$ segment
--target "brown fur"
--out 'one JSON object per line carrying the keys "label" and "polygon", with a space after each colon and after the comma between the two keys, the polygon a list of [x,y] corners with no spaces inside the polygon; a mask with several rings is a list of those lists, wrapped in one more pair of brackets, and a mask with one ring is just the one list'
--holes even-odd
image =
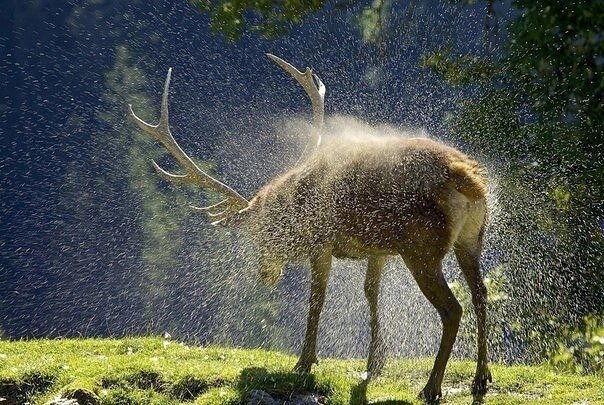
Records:
{"label": "brown fur", "polygon": [[491,379],[487,364],[485,319],[486,292],[478,268],[486,215],[487,180],[485,170],[476,162],[454,148],[426,138],[371,137],[330,140],[303,164],[289,171],[266,185],[253,199],[238,219],[252,236],[260,251],[260,276],[268,283],[277,282],[285,262],[309,258],[312,265],[311,298],[306,338],[296,370],[308,372],[316,357],[316,345],[319,317],[323,304],[332,255],[338,258],[369,259],[369,266],[364,290],[370,305],[372,336],[368,364],[370,375],[377,375],[383,366],[386,352],[379,326],[377,307],[377,292],[385,257],[400,254],[426,297],[436,308],[443,323],[443,335],[432,373],[421,395],[430,400],[439,398],[444,370],[456,336],[462,309],[449,289],[441,271],[442,258],[453,247],[470,288],[477,313],[479,359],[472,392],[484,392],[487,382]]}
{"label": "brown fur", "polygon": [[325,145],[306,163],[289,171],[264,187],[251,202],[247,213],[252,232],[258,240],[279,257],[294,260],[311,256],[314,250],[326,243],[334,243],[338,257],[366,258],[373,251],[396,254],[408,244],[416,242],[422,232],[442,228],[442,240],[448,240],[450,231],[447,227],[449,213],[442,206],[442,201],[447,200],[452,187],[473,202],[486,197],[486,180],[484,172],[477,163],[455,149],[438,142],[423,138],[398,138],[392,137],[357,140],[333,140]]}
{"label": "brown fur", "polygon": [[[486,288],[480,275],[479,265],[486,214],[486,173],[479,164],[452,147],[424,138],[379,137],[370,135],[352,137],[355,130],[325,143],[301,165],[272,181],[249,202],[229,186],[213,178],[199,168],[184,152],[170,134],[168,120],[168,92],[171,73],[169,68],[165,83],[159,125],[148,124],[130,111],[138,126],[165,146],[185,170],[185,175],[173,175],[155,164],[158,174],[170,182],[205,186],[224,196],[224,200],[211,206],[195,208],[209,215],[215,224],[239,225],[249,232],[260,253],[259,272],[261,279],[268,283],[276,283],[287,261],[309,258],[312,265],[308,323],[302,351],[295,370],[309,372],[316,359],[316,345],[319,322],[333,256],[369,260],[364,289],[370,307],[371,337],[367,366],[370,377],[379,373],[384,363],[386,350],[381,335],[377,308],[381,275],[387,255],[400,255],[425,296],[437,310],[443,325],[443,334],[431,374],[422,394],[429,401],[440,398],[443,375],[459,326],[461,308],[442,275],[442,259],[449,250],[453,250],[470,289],[477,320],[478,362],[472,389],[477,394],[483,393],[491,377],[488,367],[486,332]],[[319,145],[322,137],[324,86],[309,68],[303,74],[287,62],[273,55],[267,55],[299,81],[310,97],[314,112],[311,145]],[[371,132],[369,127],[359,132],[356,125],[356,133]]]}

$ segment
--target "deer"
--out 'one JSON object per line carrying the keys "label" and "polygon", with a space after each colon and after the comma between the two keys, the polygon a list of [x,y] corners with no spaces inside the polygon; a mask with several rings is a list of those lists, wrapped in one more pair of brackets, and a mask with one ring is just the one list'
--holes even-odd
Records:
{"label": "deer", "polygon": [[294,372],[309,373],[317,359],[317,334],[333,259],[367,260],[364,291],[369,307],[371,340],[368,348],[367,382],[381,374],[387,355],[387,349],[381,332],[378,305],[380,282],[387,258],[400,256],[422,292],[438,313],[442,324],[440,344],[427,383],[419,395],[428,402],[441,399],[443,377],[457,334],[462,314],[462,308],[446,282],[442,267],[444,256],[452,250],[469,287],[477,322],[477,364],[471,388],[473,394],[484,394],[492,379],[488,364],[486,319],[487,291],[480,272],[480,261],[487,218],[487,172],[479,163],[452,146],[424,137],[375,136],[359,139],[323,139],[325,86],[319,77],[308,67],[303,73],[286,61],[272,54],[266,55],[293,77],[308,95],[312,108],[312,124],[305,150],[295,167],[270,181],[249,200],[227,185],[200,169],[176,142],[169,128],[168,99],[172,68],[168,70],[162,95],[159,124],[153,125],[138,117],[130,105],[130,113],[139,128],[161,144],[178,163],[185,174],[172,174],[152,160],[155,171],[166,181],[203,187],[221,196],[220,202],[204,207],[190,206],[209,217],[211,224],[231,227],[251,235],[258,252],[258,275],[265,284],[275,285],[287,264],[301,259],[311,263],[309,309],[304,340]]}

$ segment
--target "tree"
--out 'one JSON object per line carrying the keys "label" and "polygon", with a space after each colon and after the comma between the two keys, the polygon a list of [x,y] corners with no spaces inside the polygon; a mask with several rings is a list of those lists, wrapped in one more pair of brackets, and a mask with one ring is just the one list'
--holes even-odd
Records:
{"label": "tree", "polygon": [[286,1],[272,0],[240,0],[212,2],[205,0],[190,0],[201,12],[210,14],[210,26],[213,31],[219,33],[231,41],[238,40],[245,31],[257,32],[264,37],[271,38],[286,34],[292,24],[298,23],[309,14],[322,8],[325,0],[290,0]]}

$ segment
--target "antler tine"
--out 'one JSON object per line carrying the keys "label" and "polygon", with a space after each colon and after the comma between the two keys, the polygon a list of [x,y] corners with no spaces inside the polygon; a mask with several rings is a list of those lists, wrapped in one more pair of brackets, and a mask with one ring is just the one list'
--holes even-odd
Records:
{"label": "antler tine", "polygon": [[224,209],[225,204],[228,208],[229,199],[224,199],[218,203],[208,206],[204,207],[200,207],[192,205],[190,207],[195,210],[206,213],[211,213],[222,212]]}
{"label": "antler tine", "polygon": [[164,85],[162,96],[162,100],[160,110],[160,120],[158,126],[165,130],[166,133],[173,139],[169,129],[169,111],[168,107],[169,89],[170,82],[171,78],[172,68],[169,68]]}
{"label": "antler tine", "polygon": [[237,210],[248,206],[249,202],[232,188],[209,175],[200,169],[186,153],[181,148],[173,137],[169,128],[169,112],[168,108],[169,88],[171,77],[172,68],[169,68],[166,78],[162,98],[159,123],[156,125],[149,124],[137,116],[134,112],[131,105],[129,105],[130,111],[137,125],[144,131],[160,142],[167,150],[179,163],[186,172],[183,176],[170,173],[162,168],[154,161],[152,162],[155,169],[161,177],[169,181],[182,184],[193,184],[207,187],[225,196],[229,211]]}
{"label": "antler tine", "polygon": [[158,125],[153,125],[148,123],[136,115],[132,108],[132,104],[129,104],[130,112],[139,128],[151,135],[157,140],[164,143],[163,136],[167,135],[171,136],[169,129],[168,120],[169,116],[168,109],[168,105],[169,85],[171,78],[172,67],[168,71],[164,86],[164,90],[162,94],[162,100],[160,112],[160,119]]}
{"label": "antler tine", "polygon": [[312,147],[320,145],[321,141],[321,136],[320,129],[322,128],[324,120],[324,102],[326,87],[317,75],[313,73],[312,69],[307,67],[303,74],[292,65],[284,60],[272,54],[268,53],[266,55],[286,71],[302,86],[309,97],[312,105],[313,113],[313,122],[314,130],[309,143]]}
{"label": "antler tine", "polygon": [[152,164],[157,173],[163,178],[167,181],[176,183],[185,184],[190,183],[189,177],[186,175],[178,175],[172,174],[166,171],[158,165],[155,161],[156,160],[152,160]]}

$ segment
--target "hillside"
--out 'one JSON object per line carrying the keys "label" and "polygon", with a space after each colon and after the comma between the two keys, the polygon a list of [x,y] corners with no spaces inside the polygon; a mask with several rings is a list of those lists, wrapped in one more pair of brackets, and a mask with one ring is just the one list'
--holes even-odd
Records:
{"label": "hillside", "polygon": [[[364,360],[323,359],[308,376],[290,373],[295,361],[293,356],[273,351],[210,347],[200,348],[158,338],[128,338],[124,339],[70,339],[60,340],[0,341],[0,391],[0,405],[31,403],[76,404],[59,398],[77,399],[79,404],[174,404],[186,402],[198,404],[247,403],[251,397],[260,395],[259,389],[281,403],[294,397],[301,399],[303,394],[327,404],[363,403],[365,399],[373,404],[418,404],[416,397],[426,380],[432,359],[408,360],[390,360],[383,376],[367,385],[362,380]],[[508,366],[494,365],[492,369],[495,382],[482,401],[489,404],[525,404],[529,403],[566,404],[604,404],[604,384],[598,377],[555,373],[545,366]],[[450,361],[443,386],[444,404],[472,404],[469,387],[475,365],[469,361]]]}

